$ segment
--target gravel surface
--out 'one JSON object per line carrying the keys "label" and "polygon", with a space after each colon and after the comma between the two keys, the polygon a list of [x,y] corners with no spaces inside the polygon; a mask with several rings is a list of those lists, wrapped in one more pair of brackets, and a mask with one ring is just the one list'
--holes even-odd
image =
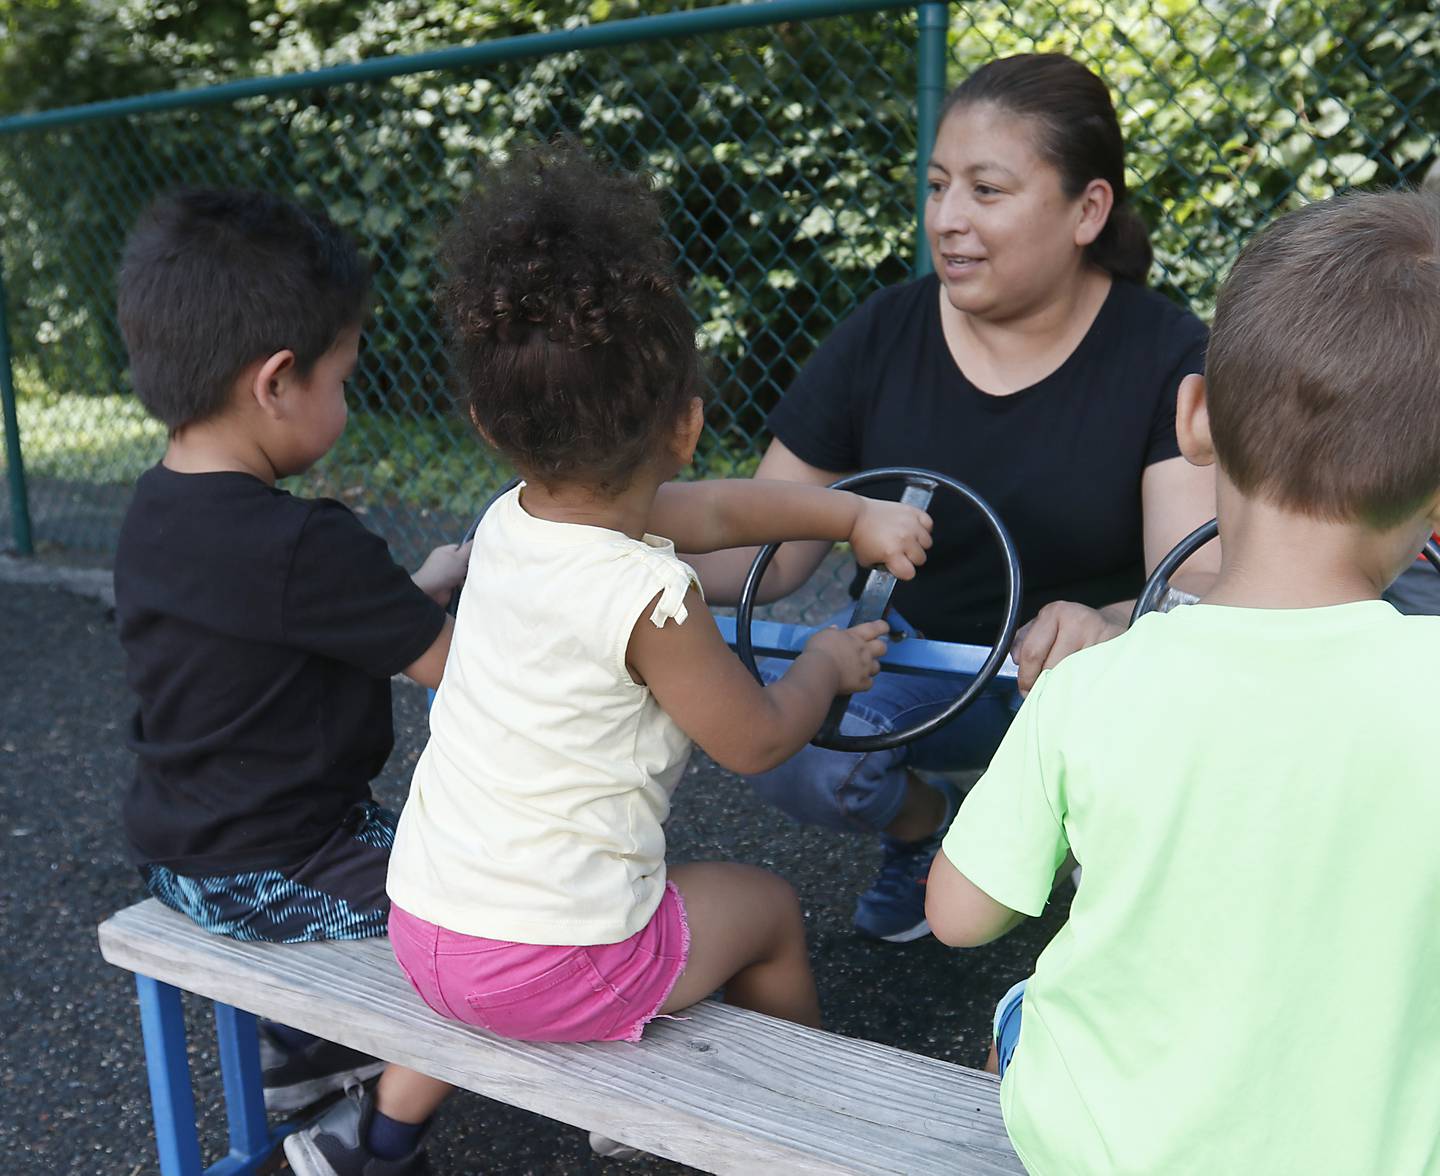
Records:
{"label": "gravel surface", "polygon": [[[103,963],[93,929],[107,914],[144,896],[135,873],[127,864],[118,827],[117,804],[132,767],[121,737],[131,709],[112,617],[104,602],[43,584],[0,582],[0,782],[4,803],[0,813],[0,927],[5,945],[0,1020],[0,1152],[12,1174],[100,1173],[139,1176],[157,1171],[132,977]],[[849,928],[851,905],[878,863],[877,846],[865,839],[800,828],[756,800],[742,783],[697,754],[676,799],[669,835],[672,860],[728,859],[765,865],[787,877],[802,895],[827,1028],[976,1067],[984,1060],[994,1003],[1013,981],[1028,973],[1036,955],[1065,918],[1068,886],[1046,915],[987,948],[961,952],[928,939],[900,947],[862,941]],[[684,1172],[684,1167],[660,1161],[625,1166],[593,1158],[581,1131],[462,1092],[443,1107],[430,1143],[436,1176],[466,1174]],[[192,1056],[207,1156],[222,1152],[225,1125],[207,1008],[191,1000]],[[396,686],[397,747],[376,792],[397,808],[425,737],[424,693],[416,687]]]}

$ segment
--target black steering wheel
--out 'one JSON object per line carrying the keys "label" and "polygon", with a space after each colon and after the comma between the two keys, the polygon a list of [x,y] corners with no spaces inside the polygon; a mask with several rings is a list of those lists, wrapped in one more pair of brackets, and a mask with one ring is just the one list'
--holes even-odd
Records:
{"label": "black steering wheel", "polygon": [[[1130,619],[1131,626],[1142,616],[1156,608],[1168,590],[1170,577],[1179,566],[1199,549],[1218,536],[1218,520],[1213,519],[1188,534],[1162,559],[1150,576],[1137,600]],[[1433,537],[1424,546],[1422,554],[1436,571],[1440,573],[1440,547]]]}
{"label": "black steering wheel", "polygon": [[[832,750],[870,752],[898,746],[927,735],[953,719],[985,689],[1005,661],[1017,627],[1021,603],[1021,569],[1013,541],[993,509],[969,487],[940,473],[909,467],[885,467],[847,476],[831,484],[834,489],[851,489],[880,482],[901,481],[905,487],[900,501],[923,510],[928,507],[937,489],[943,488],[962,497],[980,512],[1002,552],[1006,565],[1007,607],[993,647],[968,687],[939,713],[909,727],[870,735],[844,735],[838,731],[851,696],[837,696],[813,744]],[[773,543],[759,550],[744,583],[735,618],[735,650],[751,673],[760,680],[752,646],[751,627],[758,588],[779,546]],[[884,617],[895,587],[895,577],[882,567],[870,570],[848,625],[852,626]]]}

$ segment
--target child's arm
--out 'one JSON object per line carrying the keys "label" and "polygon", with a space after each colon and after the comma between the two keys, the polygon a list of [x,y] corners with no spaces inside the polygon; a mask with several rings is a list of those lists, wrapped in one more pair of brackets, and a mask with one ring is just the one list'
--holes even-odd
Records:
{"label": "child's arm", "polygon": [[340,662],[380,679],[402,672],[428,687],[438,683],[450,645],[450,622],[436,602],[446,600],[463,575],[467,549],[450,546],[437,549],[413,577],[393,559],[384,540],[366,528],[345,506],[327,499],[308,503],[308,514],[292,554],[280,609],[281,633],[286,644]]}
{"label": "child's arm", "polygon": [[1001,937],[1027,916],[996,901],[974,884],[954,866],[942,850],[933,860],[926,887],[926,917],[933,935],[948,945],[959,947],[976,947]]}
{"label": "child's arm", "polygon": [[[1065,821],[1068,810],[1068,772],[1062,752],[1064,723],[1072,688],[1065,665],[1044,675],[1017,714],[985,772],[966,797],[935,856],[926,886],[926,918],[934,935],[951,946],[976,947],[1007,933],[1024,918],[1042,915],[1053,888],[1056,873],[1070,849]],[[1051,710],[1056,675],[1067,678]]]}
{"label": "child's arm", "polygon": [[[930,515],[910,506],[813,485],[777,480],[736,479],[664,484],[657,493],[648,526],[653,533],[672,539],[678,552],[701,554],[750,545],[809,539],[851,542],[857,562],[863,567],[883,565],[900,580],[912,579],[932,542]],[[706,583],[707,591],[728,598],[730,588],[738,589],[742,573],[734,585]]]}
{"label": "child's arm", "polygon": [[[443,607],[448,605],[455,590],[465,580],[472,544],[466,543],[462,545],[449,544],[434,548],[411,578],[428,595]],[[424,654],[401,672],[410,679],[432,690],[438,687],[447,659],[454,628],[453,618],[447,616],[440,632]]]}
{"label": "child's arm", "polygon": [[412,680],[432,690],[438,687],[446,662],[451,643],[454,627],[454,619],[447,615],[440,633],[421,657],[401,671]]}
{"label": "child's arm", "polygon": [[829,628],[816,633],[782,679],[762,689],[724,642],[699,592],[692,586],[685,600],[688,615],[683,623],[671,619],[658,629],[649,618],[657,599],[647,605],[633,631],[625,658],[634,678],[647,685],[662,709],[719,765],[741,774],[754,774],[778,765],[799,750],[818,730],[835,695],[867,690],[879,670],[878,659],[886,647],[880,636],[889,628],[882,620],[848,629]]}
{"label": "child's arm", "polygon": [[[757,592],[757,603],[766,603],[783,598],[806,582],[832,550],[834,544],[831,540],[788,541],[781,545],[764,576]],[[682,557],[698,574],[710,604],[737,604],[741,587],[758,551],[755,547],[741,547],[704,554],[684,552]],[[773,439],[767,447],[753,476],[759,480],[779,480],[827,488],[843,474],[815,467],[796,456],[778,439]]]}

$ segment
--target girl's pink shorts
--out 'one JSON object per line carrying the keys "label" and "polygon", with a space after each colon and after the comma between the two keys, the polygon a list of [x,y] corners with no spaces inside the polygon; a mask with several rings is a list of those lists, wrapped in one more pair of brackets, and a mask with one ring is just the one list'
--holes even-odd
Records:
{"label": "girl's pink shorts", "polygon": [[682,897],[673,883],[667,882],[660,904],[647,925],[630,938],[614,944],[582,946],[532,945],[463,935],[440,928],[392,905],[389,921],[390,944],[400,966],[422,999],[438,1013],[512,1039],[542,1041],[639,1041],[645,1025],[657,1015],[687,964],[689,933]]}

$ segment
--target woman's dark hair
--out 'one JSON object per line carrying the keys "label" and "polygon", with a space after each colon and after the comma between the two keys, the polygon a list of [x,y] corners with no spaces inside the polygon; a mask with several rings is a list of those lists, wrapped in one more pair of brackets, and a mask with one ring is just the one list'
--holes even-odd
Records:
{"label": "woman's dark hair", "polygon": [[500,453],[540,483],[586,479],[606,493],[619,492],[677,426],[699,385],[694,319],[678,287],[656,196],[645,179],[604,169],[572,142],[521,150],[508,161],[487,167],[443,236],[440,258],[447,277],[437,297],[449,328],[460,396],[475,424]]}
{"label": "woman's dark hair", "polygon": [[1063,192],[1073,200],[1094,178],[1106,180],[1114,192],[1114,203],[1104,230],[1086,249],[1086,258],[1118,278],[1145,283],[1153,255],[1145,225],[1128,201],[1124,168],[1124,142],[1111,98],[1103,81],[1079,62],[1060,54],[1030,54],[997,59],[980,68],[946,97],[940,112],[940,122],[959,106],[987,104],[1033,121],[1037,130],[1036,144],[1041,156],[1059,172]]}

